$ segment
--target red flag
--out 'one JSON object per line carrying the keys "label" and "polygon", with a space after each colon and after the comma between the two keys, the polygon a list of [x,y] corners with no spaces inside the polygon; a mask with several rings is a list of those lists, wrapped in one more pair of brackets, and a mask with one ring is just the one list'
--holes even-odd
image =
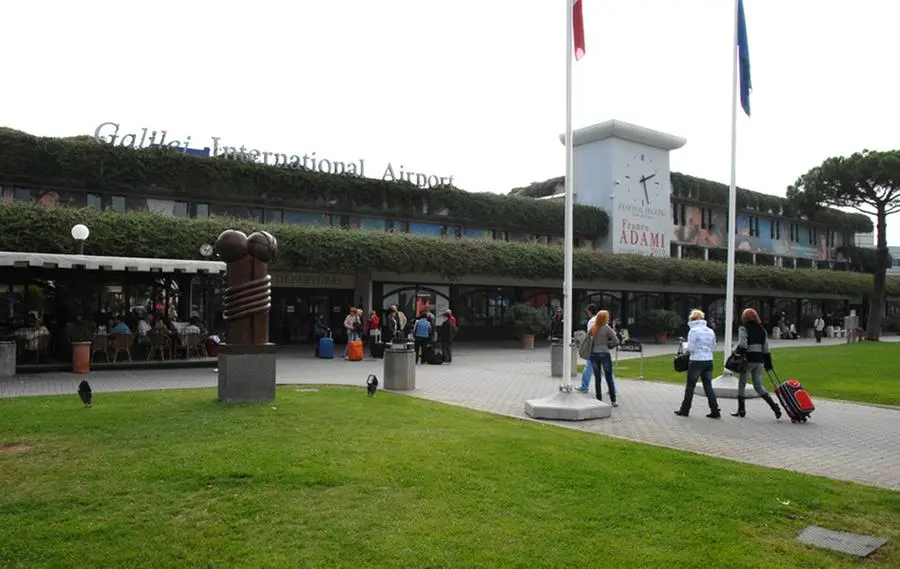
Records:
{"label": "red flag", "polygon": [[576,61],[585,55],[585,45],[584,26],[581,0],[574,0],[573,7],[573,32],[575,56]]}

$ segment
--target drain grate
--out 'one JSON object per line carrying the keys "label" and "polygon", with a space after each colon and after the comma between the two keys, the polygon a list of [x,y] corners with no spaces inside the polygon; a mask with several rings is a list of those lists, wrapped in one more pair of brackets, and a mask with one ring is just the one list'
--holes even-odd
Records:
{"label": "drain grate", "polygon": [[797,540],[803,543],[817,547],[831,550],[859,557],[868,557],[879,548],[888,543],[887,539],[878,537],[831,530],[815,526],[808,526],[798,535]]}

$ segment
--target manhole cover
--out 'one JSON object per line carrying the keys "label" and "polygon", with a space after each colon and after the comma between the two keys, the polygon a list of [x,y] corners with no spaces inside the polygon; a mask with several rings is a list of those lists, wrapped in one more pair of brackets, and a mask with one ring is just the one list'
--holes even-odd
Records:
{"label": "manhole cover", "polygon": [[815,526],[808,526],[798,536],[796,540],[817,547],[827,549],[859,557],[867,557],[889,541],[884,538],[837,531]]}
{"label": "manhole cover", "polygon": [[0,452],[5,453],[14,453],[23,452],[32,448],[32,446],[27,444],[21,443],[0,443]]}

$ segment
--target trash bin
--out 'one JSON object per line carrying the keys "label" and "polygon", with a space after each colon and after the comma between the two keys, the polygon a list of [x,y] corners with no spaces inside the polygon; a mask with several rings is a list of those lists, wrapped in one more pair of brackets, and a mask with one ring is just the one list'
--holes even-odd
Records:
{"label": "trash bin", "polygon": [[393,343],[386,348],[384,355],[383,371],[384,389],[388,390],[407,391],[415,389],[415,375],[416,371],[414,350],[409,348],[405,343]]}
{"label": "trash bin", "polygon": [[17,347],[15,341],[0,341],[0,377],[11,377],[15,375],[16,371],[16,355]]}
{"label": "trash bin", "polygon": [[[551,377],[563,377],[563,355],[564,351],[562,342],[553,342],[551,345]],[[570,346],[571,368],[571,377],[577,376],[578,351],[575,345]]]}

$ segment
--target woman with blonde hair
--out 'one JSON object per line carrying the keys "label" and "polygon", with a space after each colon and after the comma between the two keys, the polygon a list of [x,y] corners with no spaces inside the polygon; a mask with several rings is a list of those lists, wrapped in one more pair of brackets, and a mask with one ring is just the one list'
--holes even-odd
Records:
{"label": "woman with blonde hair", "polygon": [[674,411],[676,415],[687,417],[690,411],[694,392],[698,378],[702,381],[704,391],[708,400],[710,411],[706,416],[713,419],[721,419],[721,414],[712,385],[713,357],[717,344],[715,334],[707,325],[704,313],[698,309],[693,309],[690,314],[688,324],[690,329],[688,334],[687,341],[683,348],[689,355],[689,365],[683,401],[679,409]]}
{"label": "woman with blonde hair", "polygon": [[[609,325],[609,312],[605,310],[599,310],[590,320],[587,327],[588,338],[584,340],[592,342],[589,365],[590,363],[595,379],[595,392],[597,400],[602,400],[601,368],[606,381],[612,406],[617,407],[617,395],[615,382],[612,370],[612,358],[610,350],[618,346],[619,342],[614,330]],[[580,391],[585,392],[589,391],[590,375],[584,374]],[[587,376],[587,385],[583,379]]]}
{"label": "woman with blonde hair", "polygon": [[777,419],[781,417],[781,409],[762,385],[761,377],[763,369],[770,370],[772,365],[766,331],[757,312],[752,307],[744,310],[741,316],[741,325],[739,329],[739,338],[735,353],[746,355],[747,367],[739,376],[738,393],[738,411],[731,416],[744,418],[746,414],[745,400],[745,391],[748,374],[752,379],[753,387],[756,392],[771,408]]}

